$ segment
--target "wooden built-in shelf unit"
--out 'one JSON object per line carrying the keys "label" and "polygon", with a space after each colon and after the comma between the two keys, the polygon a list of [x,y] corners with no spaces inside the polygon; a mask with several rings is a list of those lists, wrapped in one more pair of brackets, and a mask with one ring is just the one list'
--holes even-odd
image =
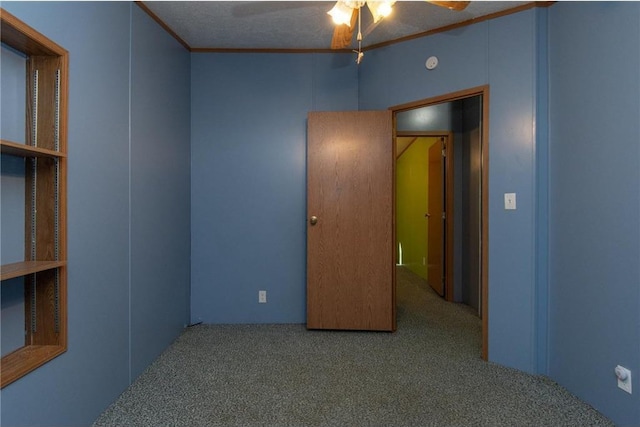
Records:
{"label": "wooden built-in shelf unit", "polygon": [[68,70],[68,52],[57,44],[0,8],[0,37],[3,44],[26,56],[26,121],[25,144],[0,139],[1,154],[23,158],[25,163],[25,252],[24,261],[0,266],[0,277],[3,287],[7,280],[23,277],[24,281],[25,333],[25,344],[2,358],[0,364],[1,388],[6,386],[66,351],[67,344],[67,128]]}

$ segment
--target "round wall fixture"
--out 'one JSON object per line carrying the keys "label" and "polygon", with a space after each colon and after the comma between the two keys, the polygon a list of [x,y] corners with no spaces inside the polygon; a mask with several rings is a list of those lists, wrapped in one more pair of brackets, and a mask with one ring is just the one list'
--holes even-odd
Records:
{"label": "round wall fixture", "polygon": [[431,56],[426,60],[425,65],[428,70],[431,70],[436,68],[438,64],[438,58],[435,56]]}

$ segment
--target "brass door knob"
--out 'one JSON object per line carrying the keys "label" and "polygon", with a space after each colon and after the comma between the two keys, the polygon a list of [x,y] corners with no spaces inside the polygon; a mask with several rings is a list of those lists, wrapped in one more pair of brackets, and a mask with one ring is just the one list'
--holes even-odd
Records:
{"label": "brass door knob", "polygon": [[310,223],[312,226],[317,224],[318,220],[319,219],[315,216],[311,216],[310,219]]}

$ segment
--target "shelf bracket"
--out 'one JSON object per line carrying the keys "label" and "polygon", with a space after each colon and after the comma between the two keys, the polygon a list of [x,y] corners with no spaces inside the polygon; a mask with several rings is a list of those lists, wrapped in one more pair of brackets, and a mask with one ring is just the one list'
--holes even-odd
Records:
{"label": "shelf bracket", "polygon": [[54,290],[54,329],[57,335],[60,331],[60,323],[59,308],[60,304],[59,291],[59,269],[56,269],[55,273]]}
{"label": "shelf bracket", "polygon": [[31,260],[33,261],[37,260],[37,254],[36,250],[37,240],[37,181],[38,159],[35,157],[31,159],[32,171],[31,194],[31,245],[30,250]]}
{"label": "shelf bracket", "polygon": [[55,109],[54,113],[55,117],[54,146],[56,151],[59,151],[60,123],[60,69],[56,70],[55,95]]}
{"label": "shelf bracket", "polygon": [[31,290],[31,305],[30,309],[31,313],[30,312],[31,318],[31,333],[34,334],[37,332],[37,310],[36,305],[37,301],[36,294],[37,289],[36,288],[37,281],[36,280],[36,273],[31,274],[31,284],[30,282]]}
{"label": "shelf bracket", "polygon": [[54,187],[54,256],[56,261],[60,260],[59,259],[59,201],[60,165],[60,161],[57,157],[55,160]]}
{"label": "shelf bracket", "polygon": [[33,83],[32,102],[32,146],[37,147],[38,136],[37,131],[38,133],[38,83],[39,79],[38,70],[34,70],[32,85]]}

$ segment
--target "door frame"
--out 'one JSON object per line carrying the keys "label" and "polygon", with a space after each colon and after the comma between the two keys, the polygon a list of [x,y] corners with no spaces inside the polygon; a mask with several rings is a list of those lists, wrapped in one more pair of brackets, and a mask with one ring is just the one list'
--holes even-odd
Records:
{"label": "door frame", "polygon": [[[481,300],[482,336],[482,358],[487,361],[489,357],[488,335],[488,319],[489,315],[488,308],[489,304],[488,297],[489,293],[488,258],[489,247],[488,242],[489,206],[488,202],[489,198],[489,85],[483,85],[459,91],[389,107],[393,114],[393,135],[394,147],[397,134],[396,114],[400,112],[433,105],[451,102],[479,95],[482,96],[481,145],[481,224],[481,290],[480,294]],[[394,252],[395,250],[395,233],[396,213],[394,208],[393,213],[394,234],[393,238]],[[394,184],[393,188],[395,201],[395,146],[394,149]]]}

